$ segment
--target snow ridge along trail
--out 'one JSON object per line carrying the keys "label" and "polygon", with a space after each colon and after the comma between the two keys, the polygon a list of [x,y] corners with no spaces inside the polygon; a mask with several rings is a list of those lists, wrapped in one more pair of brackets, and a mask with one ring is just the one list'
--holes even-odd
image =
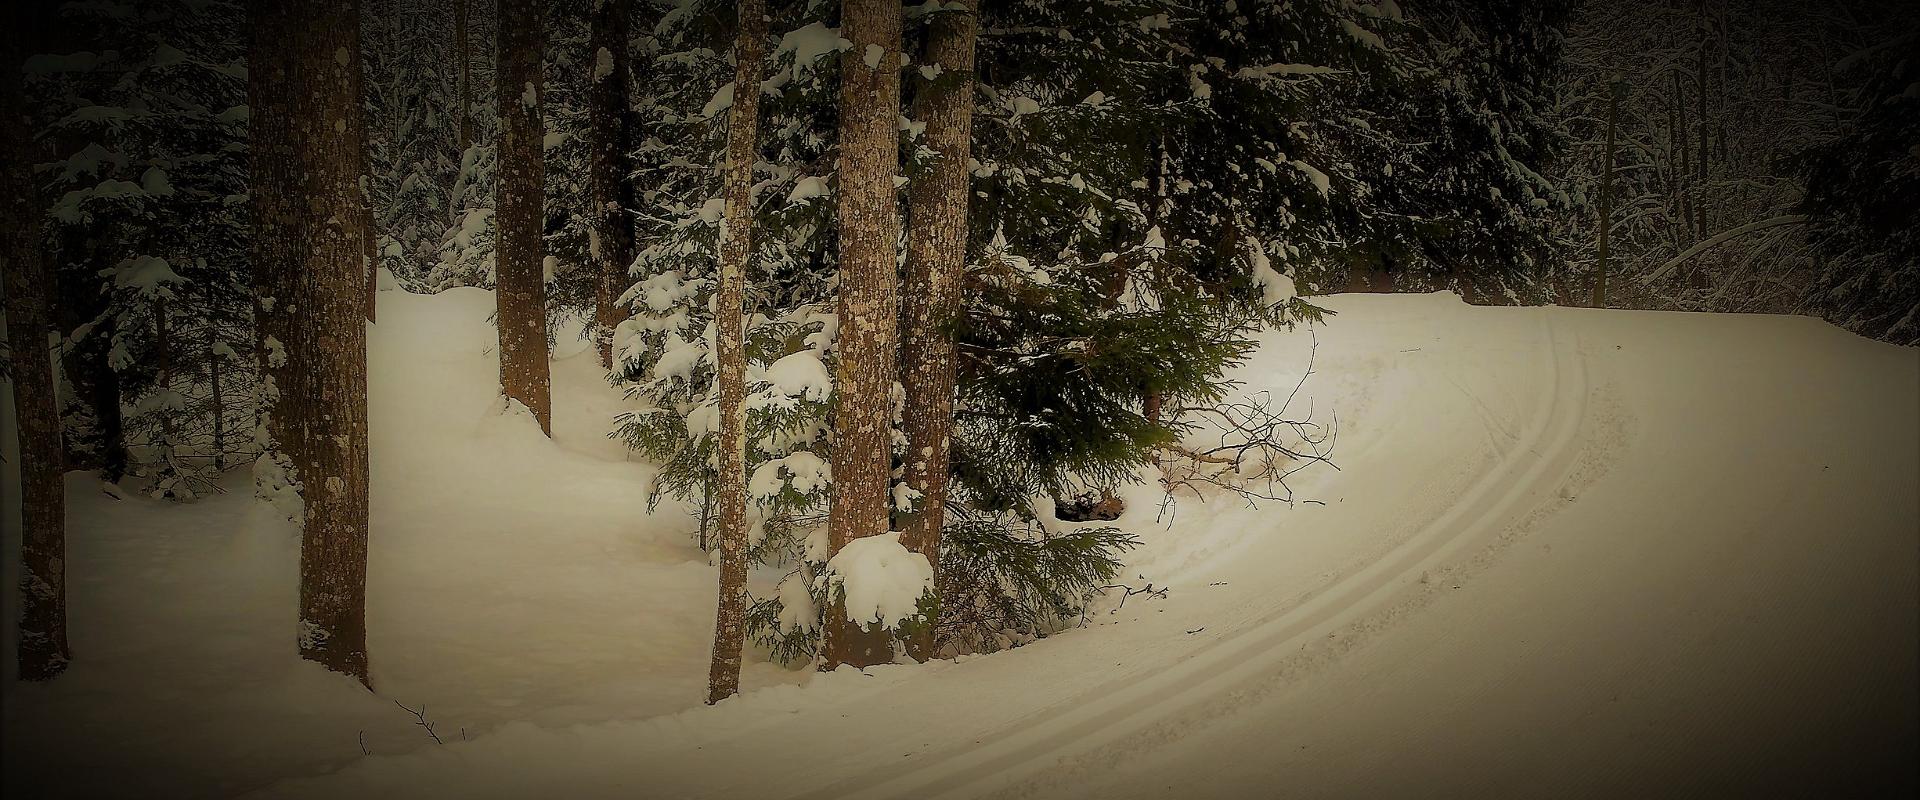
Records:
{"label": "snow ridge along trail", "polygon": [[[1142,747],[1167,734],[1165,721],[1276,674],[1304,645],[1388,608],[1423,577],[1465,549],[1485,545],[1510,522],[1553,498],[1580,452],[1578,438],[1588,390],[1585,363],[1577,348],[1562,346],[1548,311],[1532,309],[1539,321],[1540,371],[1550,376],[1526,428],[1494,467],[1481,475],[1451,507],[1381,559],[1338,581],[1295,607],[1215,639],[1145,678],[1111,683],[1085,693],[1084,699],[1060,712],[1027,718],[981,745],[945,754],[932,764],[920,762],[913,771],[839,783],[803,798],[972,797],[1096,752],[1109,761],[1133,745]],[[1141,736],[1143,729],[1158,723],[1158,736]]]}

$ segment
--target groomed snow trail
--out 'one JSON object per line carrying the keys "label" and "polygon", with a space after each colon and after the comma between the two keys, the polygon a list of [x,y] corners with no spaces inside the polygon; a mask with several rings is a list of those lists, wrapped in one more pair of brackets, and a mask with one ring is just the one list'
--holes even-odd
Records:
{"label": "groomed snow trail", "polygon": [[[1920,695],[1920,352],[1869,342],[1807,318],[1469,307],[1450,295],[1336,295],[1296,414],[1339,420],[1338,467],[1296,475],[1297,505],[1184,496],[1162,515],[1152,486],[1130,488],[1124,524],[1146,541],[1117,582],[1169,593],[1101,600],[1081,627],[999,655],[814,675],[750,663],[750,691],[710,709],[696,705],[711,622],[712,573],[685,538],[685,517],[644,513],[645,469],[600,434],[619,402],[580,355],[557,357],[555,442],[488,405],[497,370],[485,350],[489,295],[470,289],[436,297],[385,297],[374,346],[375,542],[369,592],[377,697],[288,654],[294,541],[235,493],[190,506],[108,498],[70,475],[76,668],[52,686],[8,689],[8,787],[57,773],[75,796],[448,797],[1100,797],[1105,798],[1912,795]],[[1237,377],[1250,397],[1289,393],[1308,363],[1312,335],[1273,332]],[[447,745],[433,745],[390,700],[429,704]]]}
{"label": "groomed snow trail", "polygon": [[1586,399],[1585,363],[1558,344],[1550,316],[1540,312],[1540,372],[1550,376],[1522,435],[1447,510],[1384,556],[1291,608],[1273,609],[1255,623],[1211,639],[1146,677],[1103,685],[1063,711],[1027,719],[1007,735],[973,747],[940,755],[935,763],[867,785],[836,784],[808,798],[967,797],[1014,781],[1066,759],[1106,750],[1139,735],[1141,728],[1175,718],[1272,674],[1304,645],[1380,610],[1459,550],[1485,541],[1506,520],[1551,496],[1580,450],[1576,438]]}
{"label": "groomed snow trail", "polygon": [[[1099,606],[1083,628],[995,656],[831,674],[664,718],[562,728],[510,725],[481,740],[406,757],[365,759],[334,775],[276,786],[272,796],[447,796],[910,797],[1579,796],[1762,793],[1784,786],[1857,789],[1906,780],[1915,737],[1919,447],[1920,355],[1794,318],[1468,307],[1449,295],[1326,297],[1340,315],[1320,333],[1319,364],[1305,394],[1340,411],[1339,471],[1301,476],[1299,496],[1327,504],[1246,508],[1232,500],[1183,498],[1169,523],[1152,521],[1153,492],[1132,491],[1128,523],[1148,537],[1122,582],[1173,587],[1168,597]],[[1250,393],[1288,391],[1307,361],[1307,336],[1274,333],[1241,377]]]}

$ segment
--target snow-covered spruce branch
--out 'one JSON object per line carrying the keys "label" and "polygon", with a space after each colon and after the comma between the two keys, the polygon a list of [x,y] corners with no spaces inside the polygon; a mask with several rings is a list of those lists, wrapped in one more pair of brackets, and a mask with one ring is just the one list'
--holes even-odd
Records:
{"label": "snow-covered spruce branch", "polygon": [[1642,284],[1651,283],[1659,280],[1699,254],[1730,240],[1749,233],[1779,226],[1804,223],[1808,218],[1804,215],[1782,215],[1730,229],[1700,242],[1687,249],[1666,262],[1658,268],[1639,279]]}

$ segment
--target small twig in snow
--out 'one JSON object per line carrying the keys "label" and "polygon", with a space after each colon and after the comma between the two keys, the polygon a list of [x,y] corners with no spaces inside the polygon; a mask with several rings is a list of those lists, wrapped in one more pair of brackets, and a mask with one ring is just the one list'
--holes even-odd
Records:
{"label": "small twig in snow", "polygon": [[395,705],[413,715],[416,719],[415,725],[423,728],[428,736],[437,744],[445,744],[435,732],[433,723],[426,718],[427,707],[423,704],[419,711],[409,708],[397,700],[393,701]]}

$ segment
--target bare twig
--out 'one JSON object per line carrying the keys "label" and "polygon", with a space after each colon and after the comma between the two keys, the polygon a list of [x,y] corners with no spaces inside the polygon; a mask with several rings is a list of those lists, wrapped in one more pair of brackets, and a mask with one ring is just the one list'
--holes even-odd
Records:
{"label": "bare twig", "polygon": [[419,711],[409,708],[397,700],[394,700],[395,705],[413,715],[416,719],[415,725],[423,728],[427,735],[437,744],[445,744],[435,732],[434,723],[428,720],[426,716],[427,707],[423,704]]}
{"label": "bare twig", "polygon": [[1146,596],[1152,599],[1165,599],[1170,587],[1163,586],[1157,588],[1149,581],[1144,588],[1136,588],[1123,584],[1117,584],[1102,586],[1101,589],[1120,589],[1124,590],[1121,603],[1108,613],[1115,613],[1124,608],[1127,598],[1137,594]]}
{"label": "bare twig", "polygon": [[1185,488],[1204,501],[1209,490],[1238,495],[1251,506],[1264,499],[1294,504],[1297,500],[1287,479],[1309,466],[1322,465],[1338,470],[1332,459],[1338,426],[1337,412],[1325,426],[1315,421],[1311,401],[1303,418],[1292,418],[1290,411],[1305,383],[1313,374],[1318,344],[1315,336],[1306,370],[1284,398],[1276,400],[1271,392],[1261,392],[1247,398],[1211,406],[1186,406],[1173,409],[1174,418],[1189,430],[1207,430],[1217,435],[1212,445],[1177,444],[1166,448],[1173,457],[1162,460],[1162,481],[1167,491],[1159,517],[1164,521],[1173,510],[1175,492]]}

